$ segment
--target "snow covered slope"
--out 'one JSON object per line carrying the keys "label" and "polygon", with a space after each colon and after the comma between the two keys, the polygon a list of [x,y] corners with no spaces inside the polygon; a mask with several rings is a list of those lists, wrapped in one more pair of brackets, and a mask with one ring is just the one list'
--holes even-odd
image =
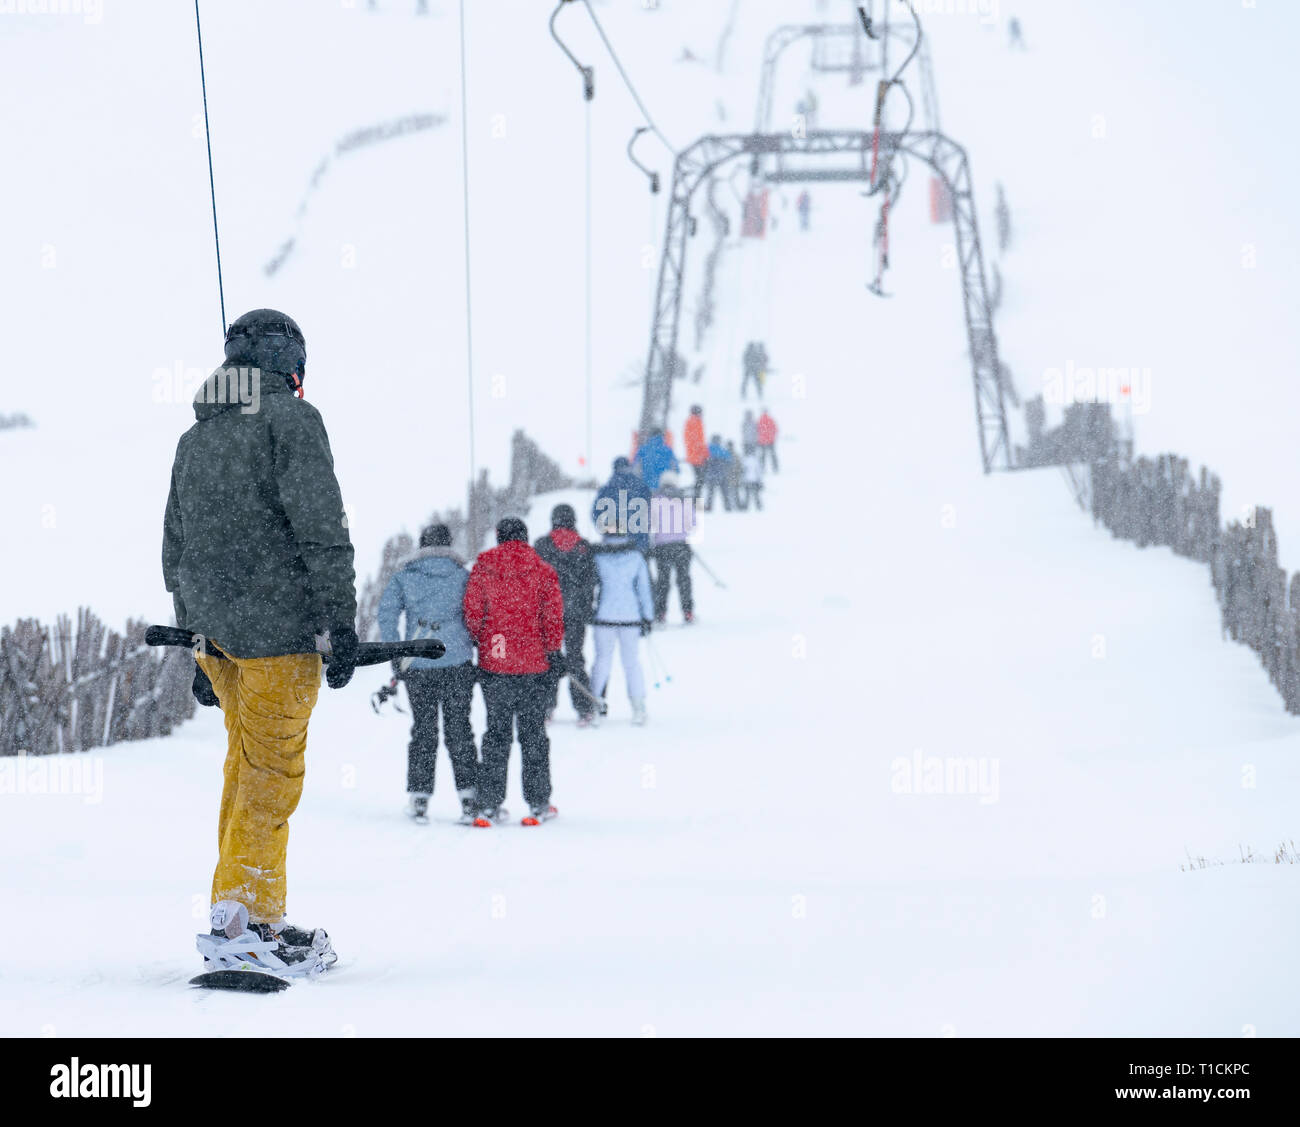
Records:
{"label": "snow covered slope", "polygon": [[[1295,867],[1249,864],[1181,873],[1189,857],[1233,861],[1242,845],[1265,852],[1295,835],[1298,735],[1250,653],[1222,641],[1205,569],[1095,532],[1054,475],[980,476],[955,273],[943,267],[947,231],[928,226],[919,185],[899,207],[890,303],[865,294],[869,216],[851,187],[817,189],[813,232],[783,222],[768,243],[728,253],[718,337],[741,342],[761,325],[779,373],[770,390],[784,441],[766,512],[708,518],[698,548],[729,588],[698,577],[701,623],[654,639],[672,678],[650,693],[651,727],[632,729],[616,671],[611,725],[584,733],[563,713],[552,731],[558,820],[536,831],[457,828],[444,758],[430,828],[402,818],[405,723],[367,708],[374,672],[321,699],[291,849],[291,917],[329,928],[348,965],[274,1000],[197,995],[184,989],[207,896],[223,740],[218,717],[205,712],[178,737],[79,758],[103,770],[99,794],[0,794],[6,896],[15,920],[39,921],[41,942],[0,960],[0,1033],[243,1033],[284,1026],[325,1035],[417,1033],[1160,1033],[1296,1035],[1296,971],[1281,941],[1298,926]],[[30,116],[6,115],[9,146],[56,171],[11,182],[17,202],[0,221],[7,257],[34,265],[0,279],[11,350],[3,406],[37,415],[41,429],[0,435],[1,516],[22,550],[5,558],[0,614],[49,613],[87,600],[106,617],[169,612],[157,570],[158,516],[175,437],[188,423],[188,405],[153,402],[155,368],[211,366],[217,338],[191,29],[182,5],[108,5],[103,25],[6,24],[3,91],[57,88]],[[313,359],[308,391],[329,422],[364,570],[373,569],[384,535],[459,497],[466,471],[455,16],[448,5],[425,21],[314,4],[230,2],[212,10],[205,32],[230,303],[301,310]],[[1210,394],[1232,339],[1247,339],[1261,390],[1286,405],[1284,324],[1253,303],[1288,277],[1280,257],[1294,230],[1270,211],[1289,154],[1258,148],[1260,188],[1198,227],[1222,249],[1246,227],[1272,252],[1229,294],[1234,317],[1210,316],[1198,273],[1144,245],[1168,200],[1146,198],[1155,165],[1198,160],[1210,170],[1178,207],[1229,192],[1201,134],[1182,126],[1165,87],[1188,81],[1217,42],[1269,55],[1286,14],[1237,11],[1211,25],[1153,1],[1145,18],[1118,4],[1018,4],[1033,51],[1020,58],[971,17],[930,16],[945,127],[969,146],[984,212],[1002,178],[1018,218],[1001,342],[1026,391],[1044,368],[1102,353],[1168,373],[1137,433],[1211,459],[1224,476],[1281,489],[1294,469],[1270,464],[1249,397]],[[520,422],[573,470],[582,451],[582,112],[577,77],[519,6],[475,0],[470,25],[479,452],[495,469]],[[640,262],[663,217],[620,152],[637,119],[578,18],[573,45],[600,68],[596,160],[598,461],[622,451],[638,399],[619,377],[643,352],[650,281]],[[674,142],[730,122],[749,127],[761,41],[773,23],[819,15],[819,5],[744,0],[723,77],[675,59],[684,43],[708,57],[732,4],[666,0],[598,8]],[[294,215],[319,159],[350,129],[416,112],[447,114],[446,126],[336,160],[299,224]],[[1087,59],[1121,83],[1108,148],[1050,134],[1101,97]],[[737,431],[737,347],[695,389],[714,429]],[[1225,116],[1279,78],[1260,67],[1213,91]],[[1146,18],[1174,38],[1159,60],[1166,85],[1129,80],[1150,51]],[[1128,181],[1115,168],[1145,153],[1126,115],[1164,139]],[[260,267],[295,229],[300,249],[271,281]],[[1141,335],[1140,299],[1163,333]],[[1080,221],[1081,199],[1106,218]]]}

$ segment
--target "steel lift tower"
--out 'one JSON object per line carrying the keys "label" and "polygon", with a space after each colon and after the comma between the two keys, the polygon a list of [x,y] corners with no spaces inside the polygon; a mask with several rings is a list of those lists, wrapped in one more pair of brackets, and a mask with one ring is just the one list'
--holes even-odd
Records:
{"label": "steel lift tower", "polygon": [[[676,155],[645,376],[640,428],[643,434],[656,427],[666,427],[672,399],[673,365],[681,322],[688,244],[693,224],[691,206],[697,189],[723,165],[746,158],[770,182],[869,181],[873,131],[815,131],[799,137],[787,132],[703,136]],[[903,153],[926,162],[943,183],[951,199],[971,361],[980,452],[984,472],[1014,469],[997,345],[988,293],[969,163],[964,148],[941,133],[933,131],[880,134],[881,158]]]}

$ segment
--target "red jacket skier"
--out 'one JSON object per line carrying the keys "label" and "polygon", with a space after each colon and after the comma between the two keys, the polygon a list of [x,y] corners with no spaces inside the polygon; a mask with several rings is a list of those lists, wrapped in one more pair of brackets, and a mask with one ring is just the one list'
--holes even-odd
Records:
{"label": "red jacket skier", "polygon": [[757,439],[761,465],[765,470],[769,457],[774,471],[779,470],[775,448],[778,431],[777,424],[766,408],[757,421]]}
{"label": "red jacket skier", "polygon": [[547,655],[561,649],[563,642],[563,603],[557,574],[526,541],[509,540],[479,555],[472,569],[463,599],[464,622],[479,648],[479,668],[492,673],[529,674],[548,673]]}
{"label": "red jacket skier", "polygon": [[473,568],[463,598],[464,623],[479,645],[479,682],[487,709],[487,723],[482,740],[477,799],[480,811],[473,825],[487,827],[503,819],[509,753],[516,728],[521,749],[523,794],[530,811],[523,824],[536,825],[557,813],[550,803],[551,781],[546,716],[558,677],[564,672],[564,656],[560,651],[564,640],[563,599],[557,575],[528,543],[528,531],[522,520],[507,517],[497,525],[498,547],[480,554]]}

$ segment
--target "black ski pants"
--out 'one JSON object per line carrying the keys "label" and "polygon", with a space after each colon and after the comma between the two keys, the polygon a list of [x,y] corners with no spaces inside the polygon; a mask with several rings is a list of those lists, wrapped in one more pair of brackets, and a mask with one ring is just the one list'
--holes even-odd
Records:
{"label": "black ski pants", "polygon": [[[571,702],[576,712],[582,717],[595,711],[590,696],[590,682],[585,666],[584,648],[587,624],[584,620],[573,620],[565,619],[563,654],[566,660],[566,674],[569,679],[569,691]],[[559,679],[553,679],[548,708],[553,712],[558,705]],[[580,690],[586,690],[586,695]]]}
{"label": "black ski pants", "polygon": [[672,572],[676,570],[677,588],[683,613],[693,612],[692,581],[690,571],[692,552],[688,543],[683,541],[656,545],[651,551],[656,564],[653,588],[653,600],[656,617],[661,619],[666,616]]}
{"label": "black ski pants", "polygon": [[549,673],[527,674],[492,673],[480,670],[480,682],[487,710],[487,724],[482,740],[482,761],[479,772],[478,799],[481,810],[501,806],[506,794],[508,760],[516,726],[522,755],[522,784],[524,800],[531,807],[548,805],[551,792],[549,746],[545,718],[552,691],[553,679]]}
{"label": "black ski pants", "polygon": [[439,733],[439,711],[440,707],[445,740],[458,793],[473,791],[477,783],[478,765],[470,714],[476,671],[471,662],[439,669],[410,670],[404,676],[413,719],[408,755],[407,792],[414,794],[433,794]]}

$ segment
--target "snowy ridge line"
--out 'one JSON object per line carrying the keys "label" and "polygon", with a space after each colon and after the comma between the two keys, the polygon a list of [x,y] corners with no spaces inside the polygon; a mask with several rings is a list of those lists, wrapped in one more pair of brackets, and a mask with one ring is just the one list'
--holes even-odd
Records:
{"label": "snowy ridge line", "polygon": [[296,212],[296,231],[279,248],[263,268],[265,275],[271,277],[275,275],[291,255],[297,244],[298,235],[311,198],[330,168],[332,160],[358,150],[383,142],[439,127],[447,122],[445,115],[429,112],[419,112],[356,129],[337,140],[332,151],[324,156],[314,170]]}

